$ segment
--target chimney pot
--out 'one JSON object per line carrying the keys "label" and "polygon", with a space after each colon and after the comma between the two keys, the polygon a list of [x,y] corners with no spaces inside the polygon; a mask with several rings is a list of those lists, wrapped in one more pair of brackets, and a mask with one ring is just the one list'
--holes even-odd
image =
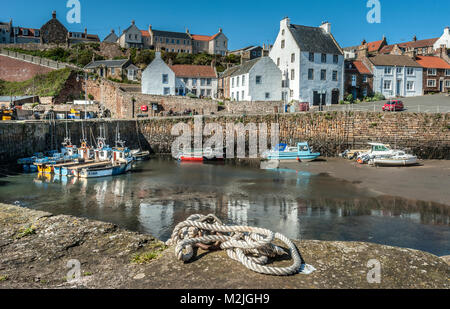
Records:
{"label": "chimney pot", "polygon": [[131,23],[133,25],[135,25],[135,20],[132,20]]}
{"label": "chimney pot", "polygon": [[56,11],[53,11],[52,14],[52,18],[55,19],[56,17]]}

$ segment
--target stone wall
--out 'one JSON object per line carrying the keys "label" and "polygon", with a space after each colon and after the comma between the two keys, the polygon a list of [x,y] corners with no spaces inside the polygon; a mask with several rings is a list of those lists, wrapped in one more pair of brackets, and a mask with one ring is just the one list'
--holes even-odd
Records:
{"label": "stone wall", "polygon": [[0,55],[0,79],[3,80],[13,82],[18,82],[28,80],[39,74],[46,74],[54,70],[53,69],[39,65],[19,60],[12,58],[6,56]]}
{"label": "stone wall", "polygon": [[[203,117],[204,123],[220,123],[225,131],[226,123],[267,123],[269,127],[271,123],[280,123],[280,141],[294,144],[299,141],[308,141],[314,148],[325,156],[334,156],[348,148],[357,148],[366,147],[367,141],[387,143],[396,148],[406,148],[421,158],[430,159],[450,159],[450,114],[378,113],[354,112],[335,112],[333,113],[315,113],[257,116],[213,116]],[[172,143],[175,139],[171,134],[172,127],[179,122],[189,123],[193,127],[194,121],[192,117],[176,117],[164,118],[160,117],[141,120],[93,120],[84,122],[85,131],[90,140],[98,134],[100,125],[104,123],[110,145],[114,144],[114,135],[118,125],[122,137],[130,148],[141,146],[156,153],[170,153]],[[0,122],[0,161],[13,161],[18,158],[29,156],[35,152],[47,150],[60,144],[64,138],[66,121],[57,121],[55,126],[51,126],[48,122]],[[81,132],[81,121],[69,121],[68,125],[73,143],[79,143]]]}
{"label": "stone wall", "polygon": [[283,107],[284,101],[256,101],[252,102],[248,101],[224,101],[224,112],[231,114],[264,114],[283,113]]}

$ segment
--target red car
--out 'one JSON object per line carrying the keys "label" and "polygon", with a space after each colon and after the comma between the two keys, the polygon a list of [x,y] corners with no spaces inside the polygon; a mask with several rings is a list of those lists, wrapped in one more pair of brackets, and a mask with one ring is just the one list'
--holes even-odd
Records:
{"label": "red car", "polygon": [[382,110],[385,111],[403,111],[404,109],[404,105],[402,101],[396,100],[393,100],[389,101],[383,106]]}

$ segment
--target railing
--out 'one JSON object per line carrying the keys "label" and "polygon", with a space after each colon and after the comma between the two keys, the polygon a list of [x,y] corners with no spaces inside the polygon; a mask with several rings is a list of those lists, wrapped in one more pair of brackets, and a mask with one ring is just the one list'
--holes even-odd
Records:
{"label": "railing", "polygon": [[8,50],[6,49],[1,49],[0,51],[0,55],[2,55],[19,60],[27,62],[57,70],[60,69],[68,68],[80,70],[82,68],[80,68],[75,65],[56,61],[49,59],[39,57]]}

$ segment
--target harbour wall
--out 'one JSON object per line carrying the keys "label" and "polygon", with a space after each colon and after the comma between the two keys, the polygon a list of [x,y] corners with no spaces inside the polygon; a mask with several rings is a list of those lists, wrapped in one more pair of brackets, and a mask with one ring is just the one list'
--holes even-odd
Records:
{"label": "harbour wall", "polygon": [[[450,159],[450,114],[388,113],[354,112],[331,112],[327,113],[311,113],[234,116],[203,116],[200,121],[203,125],[214,123],[221,124],[225,138],[227,124],[257,124],[266,123],[269,129],[272,123],[280,123],[280,141],[294,144],[299,141],[308,141],[315,151],[319,151],[325,156],[335,156],[349,148],[366,148],[367,142],[380,142],[389,144],[393,147],[409,149],[413,153],[423,159]],[[85,137],[91,144],[98,134],[100,126],[104,126],[108,143],[114,146],[115,132],[119,128],[121,136],[130,148],[142,147],[156,153],[170,153],[172,144],[176,137],[171,134],[173,126],[179,123],[187,123],[194,133],[194,117],[158,117],[141,120],[107,120],[67,121],[63,120],[52,122],[46,121],[0,122],[0,162],[13,162],[18,158],[30,156],[34,153],[52,149],[60,145],[66,134],[66,127],[74,144],[78,144],[82,136],[82,127],[84,127]],[[270,131],[267,138],[270,142]],[[206,135],[204,142],[210,137]]]}

